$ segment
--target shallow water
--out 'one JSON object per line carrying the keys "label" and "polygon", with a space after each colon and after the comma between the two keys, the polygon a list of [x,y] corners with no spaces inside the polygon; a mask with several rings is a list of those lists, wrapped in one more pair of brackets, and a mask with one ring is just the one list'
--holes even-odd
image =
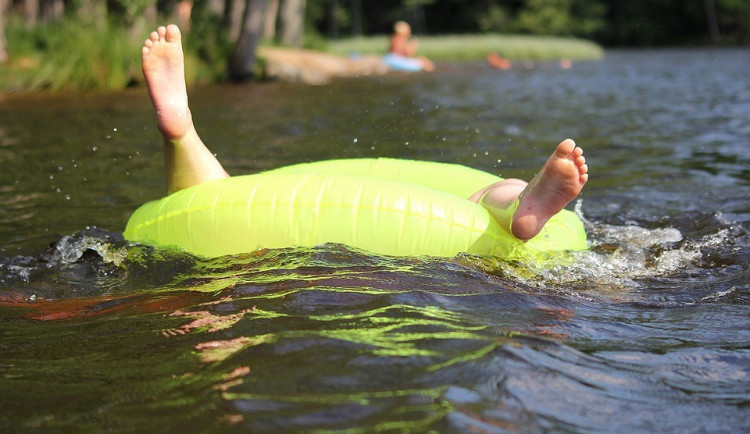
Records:
{"label": "shallow water", "polygon": [[602,62],[577,64],[569,71],[546,64],[499,73],[482,65],[443,65],[437,73],[343,80],[325,87],[272,84],[191,89],[191,103],[199,131],[231,173],[249,173],[289,163],[339,157],[391,156],[461,163],[513,177],[530,178],[555,144],[568,135],[585,147],[592,177],[576,207],[586,220],[592,249],[551,270],[463,255],[451,259],[382,257],[340,245],[269,250],[209,260],[125,243],[120,235],[130,211],[163,192],[161,147],[144,89],[112,94],[0,97],[0,402],[1,430],[244,431],[333,429],[422,431],[737,432],[750,429],[750,277],[748,269],[750,206],[750,87],[748,50],[612,51]]}

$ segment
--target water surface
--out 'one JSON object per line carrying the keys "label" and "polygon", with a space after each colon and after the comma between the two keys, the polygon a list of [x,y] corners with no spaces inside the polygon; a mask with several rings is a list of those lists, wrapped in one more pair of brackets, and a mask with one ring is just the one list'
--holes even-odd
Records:
{"label": "water surface", "polygon": [[464,255],[449,259],[385,257],[339,245],[268,250],[209,260],[124,242],[119,235],[132,209],[163,194],[161,144],[144,89],[107,94],[0,97],[0,403],[0,430],[17,431],[37,429],[115,431],[306,430],[310,429],[565,432],[738,432],[750,429],[750,279],[748,268],[750,205],[750,87],[748,50],[613,51],[601,62],[576,64],[568,71],[549,64],[500,72],[481,65],[444,65],[434,74],[359,78],[321,87],[281,84],[191,88],[191,104],[199,132],[232,174],[250,173],[286,164],[330,158],[387,156],[455,162],[513,177],[530,178],[559,140],[570,136],[585,148],[592,176],[576,207],[585,219],[592,249],[551,270]]}

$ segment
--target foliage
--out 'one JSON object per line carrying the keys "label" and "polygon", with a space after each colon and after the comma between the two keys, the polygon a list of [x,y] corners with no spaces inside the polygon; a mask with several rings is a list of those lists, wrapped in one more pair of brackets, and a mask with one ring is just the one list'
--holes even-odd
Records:
{"label": "foliage", "polygon": [[[19,19],[15,18],[8,23],[7,30],[8,45],[12,54],[11,61],[0,69],[0,91],[25,90],[38,90],[121,89],[141,81],[140,48],[146,35],[142,34],[133,35],[129,27],[105,21],[98,24],[84,24],[70,18],[54,23],[40,25],[32,29],[27,28]],[[189,36],[185,38],[185,45],[188,82],[211,82],[223,79],[225,67],[224,54],[228,49],[227,41],[216,37],[217,33],[208,20],[202,20],[202,24],[194,26]]]}
{"label": "foliage", "polygon": [[604,10],[601,5],[595,2],[584,3],[580,0],[525,0],[525,8],[516,16],[515,27],[524,32],[539,35],[590,35],[603,26],[602,18]]}
{"label": "foliage", "polygon": [[492,3],[484,13],[477,14],[477,22],[478,28],[483,32],[501,32],[508,28],[508,26],[510,19],[506,10],[498,5]]}
{"label": "foliage", "polygon": [[93,28],[71,20],[65,20],[31,29],[27,28],[16,20],[12,20],[7,27],[8,46],[13,60],[10,65],[11,78],[6,77],[3,81],[5,86],[9,86],[26,89],[49,89],[54,90],[77,89],[104,89],[123,88],[131,82],[135,72],[140,70],[138,43],[129,40],[126,32],[112,26],[106,25]]}

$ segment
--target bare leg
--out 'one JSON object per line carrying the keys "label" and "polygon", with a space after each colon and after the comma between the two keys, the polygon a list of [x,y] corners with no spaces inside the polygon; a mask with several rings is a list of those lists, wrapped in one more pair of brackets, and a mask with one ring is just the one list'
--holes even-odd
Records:
{"label": "bare leg", "polygon": [[188,104],[188,100],[184,75],[184,59],[181,43],[181,35],[177,26],[171,25],[159,28],[145,41],[142,51],[142,67],[150,97],[156,113],[158,127],[164,139],[164,145],[167,187],[170,193],[208,181],[229,176],[215,157],[205,146],[195,130]]}
{"label": "bare leg", "polygon": [[494,207],[502,209],[508,208],[514,201],[516,201],[528,184],[527,182],[520,179],[510,178],[497,183],[492,184],[480,190],[472,195],[469,200],[478,203],[489,204]]}
{"label": "bare leg", "polygon": [[518,207],[513,216],[510,226],[511,233],[518,239],[525,241],[535,237],[551,217],[560,211],[579,194],[588,179],[588,170],[582,149],[576,146],[573,140],[567,139],[559,144],[535,178],[528,184],[518,179],[509,179],[487,187],[472,195],[470,200],[480,203],[488,209],[499,222],[506,219],[502,214],[494,211],[508,208],[515,200],[519,200]]}

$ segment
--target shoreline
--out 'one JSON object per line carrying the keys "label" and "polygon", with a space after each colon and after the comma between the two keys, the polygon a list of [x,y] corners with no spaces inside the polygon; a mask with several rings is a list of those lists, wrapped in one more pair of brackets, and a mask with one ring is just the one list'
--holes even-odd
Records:
{"label": "shoreline", "polygon": [[[11,56],[5,64],[0,65],[0,95],[51,92],[121,90],[141,85],[139,39],[135,41],[113,26],[106,30],[107,38],[86,38],[83,29],[64,26],[59,32],[48,35],[54,43],[55,51],[45,51],[29,44],[23,32],[14,32],[8,43]],[[328,40],[317,50],[284,48],[266,45],[258,46],[258,80],[269,79],[317,84],[324,84],[335,78],[368,75],[381,75],[387,72],[380,60],[386,52],[387,36]],[[419,54],[438,62],[461,63],[478,61],[493,53],[514,61],[571,59],[575,61],[600,59],[605,49],[591,41],[571,38],[512,35],[481,34],[464,35],[428,36],[420,38]],[[227,46],[212,46],[208,61],[195,44],[187,33],[185,46],[189,85],[227,82],[224,56],[230,51]]]}

